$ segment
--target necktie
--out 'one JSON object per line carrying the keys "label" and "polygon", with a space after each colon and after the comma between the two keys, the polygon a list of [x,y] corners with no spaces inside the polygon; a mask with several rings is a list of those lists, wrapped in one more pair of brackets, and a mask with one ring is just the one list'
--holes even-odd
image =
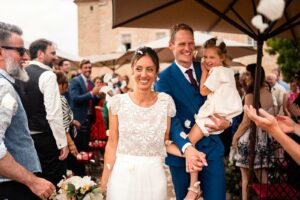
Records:
{"label": "necktie", "polygon": [[199,89],[197,85],[197,81],[194,79],[193,74],[193,70],[192,69],[188,69],[188,71],[187,69],[185,73],[188,75],[190,82],[192,85],[196,90]]}
{"label": "necktie", "polygon": [[[89,114],[92,114],[93,112],[93,102],[91,98],[89,101]],[[92,85],[90,81],[88,79],[87,82],[87,90],[89,93],[92,89]]]}

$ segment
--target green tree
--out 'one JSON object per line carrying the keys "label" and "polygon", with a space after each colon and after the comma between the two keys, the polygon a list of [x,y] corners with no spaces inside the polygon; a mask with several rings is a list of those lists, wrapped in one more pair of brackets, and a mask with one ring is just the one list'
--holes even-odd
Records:
{"label": "green tree", "polygon": [[273,55],[278,54],[277,64],[278,64],[282,72],[283,78],[285,81],[289,82],[296,72],[300,70],[300,39],[294,40],[275,38],[271,38],[266,42],[268,46],[267,51],[270,55]]}

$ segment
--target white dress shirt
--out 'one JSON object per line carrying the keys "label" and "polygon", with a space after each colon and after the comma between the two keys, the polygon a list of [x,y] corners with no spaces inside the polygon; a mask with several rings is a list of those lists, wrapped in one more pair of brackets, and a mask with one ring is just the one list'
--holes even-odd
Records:
{"label": "white dress shirt", "polygon": [[[46,111],[46,119],[47,119],[52,132],[54,137],[55,138],[58,149],[62,149],[63,147],[67,146],[67,142],[66,133],[63,124],[63,117],[62,108],[59,89],[58,86],[56,75],[55,75],[50,67],[40,62],[36,61],[30,61],[29,65],[30,64],[38,65],[40,67],[47,70],[40,75],[39,82],[39,88],[44,98],[44,103]],[[35,134],[38,132],[31,132],[31,134]]]}
{"label": "white dress shirt", "polygon": [[177,65],[187,80],[190,82],[190,80],[187,73],[186,72],[187,70],[192,69],[192,73],[194,78],[197,82],[198,86],[199,84],[199,83],[196,76],[195,70],[193,64],[193,62],[190,67],[187,68],[182,66],[175,60],[176,65]]}
{"label": "white dress shirt", "polygon": [[275,98],[277,103],[276,110],[275,109],[276,114],[283,114],[283,99],[284,95],[286,92],[286,91],[283,86],[282,86],[278,83],[276,82],[274,86],[273,86],[271,90],[272,94]]}

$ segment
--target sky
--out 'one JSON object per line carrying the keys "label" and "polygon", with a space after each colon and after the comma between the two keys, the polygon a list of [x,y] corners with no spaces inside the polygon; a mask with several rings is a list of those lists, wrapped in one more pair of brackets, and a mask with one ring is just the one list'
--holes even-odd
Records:
{"label": "sky", "polygon": [[78,41],[77,18],[77,7],[73,0],[0,0],[0,21],[17,25],[23,30],[23,37],[26,42],[30,44],[33,41],[40,38],[44,38],[53,41],[57,47],[57,48],[69,54],[78,55]]}

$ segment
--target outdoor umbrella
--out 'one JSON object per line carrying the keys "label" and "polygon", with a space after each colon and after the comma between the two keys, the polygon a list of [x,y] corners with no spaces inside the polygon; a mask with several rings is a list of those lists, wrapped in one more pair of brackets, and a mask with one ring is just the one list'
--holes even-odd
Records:
{"label": "outdoor umbrella", "polygon": [[114,53],[102,54],[89,56],[85,57],[90,60],[93,65],[93,66],[98,67],[108,67],[112,69],[113,70],[120,64],[128,62],[123,56],[126,53],[122,52],[119,52],[121,53]]}
{"label": "outdoor umbrella", "polygon": [[[233,41],[234,40],[223,39],[227,47],[228,53],[227,52],[228,58],[228,60],[232,60],[232,59],[250,55],[252,55],[256,54],[256,49],[254,49],[252,45],[244,43]],[[173,54],[169,48],[168,46],[169,44],[169,36],[156,40],[150,42],[142,45],[143,46],[151,47],[153,49],[157,52],[160,62],[173,62],[174,58]],[[197,32],[194,33],[195,42],[197,53],[198,54],[194,56],[198,59],[201,57],[201,53],[200,48],[204,43],[206,41],[209,39],[214,37],[213,35]],[[128,59],[126,60],[131,60],[128,58],[131,58],[136,49],[137,49],[141,46],[130,49],[126,54],[123,55],[121,60],[124,60],[126,56]],[[236,63],[230,63],[235,65],[235,66],[239,65],[239,66],[243,64],[239,63],[239,64]]]}
{"label": "outdoor umbrella", "polygon": [[[264,16],[262,21],[270,26],[262,33],[255,28],[251,23],[251,19],[257,14],[257,6],[260,0],[154,0],[150,1],[130,0],[125,1],[119,0],[113,0],[113,27],[129,27],[152,28],[170,28],[172,25],[183,22],[191,25],[194,29],[202,31],[211,31],[237,33],[242,33],[246,34],[257,41],[257,69],[261,67],[263,52],[263,42],[272,37],[277,36],[284,38],[289,38],[298,39],[300,35],[300,0],[286,0],[283,15],[279,20],[271,21]],[[255,79],[254,102],[254,106],[258,109],[259,99],[259,95],[258,80],[260,80],[260,70],[257,71]],[[256,131],[254,127],[253,130],[250,144],[252,151],[254,150]],[[253,152],[250,161],[250,170],[253,170],[253,164],[254,154]],[[273,8],[271,3],[269,8]]]}

